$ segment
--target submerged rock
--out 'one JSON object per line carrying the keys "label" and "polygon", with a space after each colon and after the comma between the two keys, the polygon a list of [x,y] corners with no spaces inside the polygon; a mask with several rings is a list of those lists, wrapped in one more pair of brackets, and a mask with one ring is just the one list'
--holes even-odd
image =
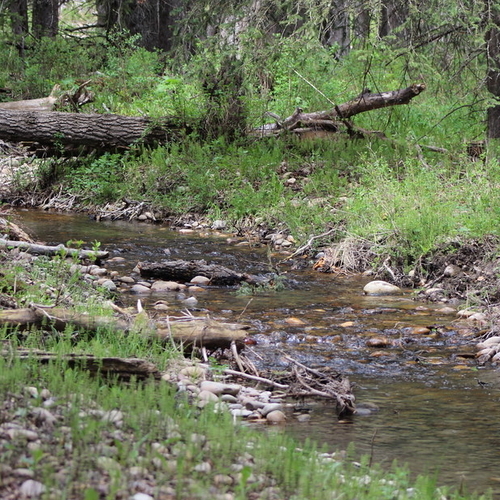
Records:
{"label": "submerged rock", "polygon": [[378,280],[367,283],[363,289],[364,293],[368,295],[396,295],[401,293],[401,289],[397,286],[384,281]]}

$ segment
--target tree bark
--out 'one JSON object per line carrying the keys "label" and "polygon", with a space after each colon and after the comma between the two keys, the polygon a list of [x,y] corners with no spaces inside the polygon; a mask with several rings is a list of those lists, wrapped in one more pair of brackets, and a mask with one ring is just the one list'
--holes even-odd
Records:
{"label": "tree bark", "polygon": [[0,238],[0,249],[5,248],[19,248],[24,251],[32,254],[54,256],[59,254],[81,259],[87,259],[99,261],[109,257],[109,252],[105,251],[97,251],[81,249],[68,248],[63,245],[49,246],[21,241],[13,241]]}
{"label": "tree bark", "polygon": [[71,369],[76,366],[80,367],[91,373],[96,374],[116,376],[123,380],[128,380],[133,377],[137,379],[144,379],[151,378],[160,379],[161,373],[156,366],[152,363],[143,359],[137,358],[99,357],[88,354],[68,354],[64,355],[33,349],[16,349],[14,350],[4,350],[0,351],[0,356],[8,358],[15,357],[21,359],[35,360],[41,363],[45,363],[65,361]]}
{"label": "tree bark", "polygon": [[63,331],[70,325],[86,331],[94,332],[99,329],[108,329],[113,331],[132,332],[137,332],[154,336],[180,344],[184,347],[205,347],[209,349],[229,348],[233,341],[241,348],[247,335],[248,326],[232,323],[224,323],[205,318],[200,319],[196,318],[176,321],[160,322],[153,323],[146,317],[147,329],[141,329],[140,321],[127,321],[115,317],[93,316],[62,308],[36,308],[12,309],[0,311],[0,327],[5,327],[23,330],[28,329],[34,326],[39,327],[50,324],[50,328],[59,331]]}
{"label": "tree bark", "polygon": [[[487,65],[488,63],[486,82],[486,86],[489,92],[497,98],[500,97],[500,8],[492,6],[489,12],[489,19],[491,26],[486,35]],[[488,108],[487,115],[487,135],[488,139],[500,139],[500,107],[499,105]]]}
{"label": "tree bark", "polygon": [[0,109],[0,138],[6,141],[17,142],[35,142],[45,145],[80,145],[99,149],[127,147],[135,143],[146,144],[151,144],[159,142],[168,142],[179,136],[180,131],[189,131],[189,127],[181,124],[174,119],[165,118],[156,120],[143,117],[136,117],[108,114],[87,114],[79,113],[16,111]]}
{"label": "tree bark", "polygon": [[24,57],[25,39],[28,33],[28,4],[27,0],[10,0],[9,7],[11,22],[11,29],[14,36],[17,49],[21,58]]}
{"label": "tree bark", "polygon": [[58,34],[59,12],[59,0],[33,0],[32,17],[32,29],[33,35],[37,40],[44,36],[50,37],[54,37]]}

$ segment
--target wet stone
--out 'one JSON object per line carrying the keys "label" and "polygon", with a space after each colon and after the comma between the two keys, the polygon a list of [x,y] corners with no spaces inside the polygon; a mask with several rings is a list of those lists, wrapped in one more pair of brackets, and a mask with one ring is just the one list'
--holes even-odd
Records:
{"label": "wet stone", "polygon": [[173,281],[166,281],[158,280],[153,283],[151,287],[152,291],[156,292],[177,291],[186,288],[185,286]]}
{"label": "wet stone", "polygon": [[137,284],[131,287],[131,291],[138,294],[150,294],[151,292],[151,290],[149,288],[139,284]]}
{"label": "wet stone", "polygon": [[278,411],[282,409],[282,405],[278,403],[269,403],[259,410],[262,415],[266,417],[270,413],[274,411]]}
{"label": "wet stone", "polygon": [[389,347],[391,344],[390,340],[386,337],[375,337],[368,339],[366,342],[366,346],[369,347],[378,348],[382,348]]}
{"label": "wet stone", "polygon": [[271,424],[280,424],[285,422],[286,421],[286,417],[284,413],[282,411],[278,410],[274,410],[267,414],[266,417],[267,422]]}
{"label": "wet stone", "polygon": [[241,386],[237,384],[226,384],[218,382],[209,381],[205,381],[201,383],[200,388],[203,391],[208,391],[216,395],[229,394],[235,396],[241,391]]}
{"label": "wet stone", "polygon": [[396,295],[401,293],[401,289],[398,287],[387,282],[379,280],[375,280],[370,282],[364,286],[363,290],[365,294],[370,295]]}

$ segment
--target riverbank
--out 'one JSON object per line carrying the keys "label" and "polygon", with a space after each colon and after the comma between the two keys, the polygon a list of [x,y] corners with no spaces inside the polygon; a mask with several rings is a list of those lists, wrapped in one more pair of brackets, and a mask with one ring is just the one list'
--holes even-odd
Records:
{"label": "riverbank", "polygon": [[[3,395],[1,437],[2,448],[9,450],[2,472],[5,498],[18,498],[21,491],[33,497],[96,498],[103,496],[138,500],[153,499],[217,498],[329,499],[333,493],[352,498],[440,498],[446,491],[435,487],[432,479],[411,480],[403,469],[381,470],[368,458],[358,464],[350,453],[328,450],[318,451],[314,445],[299,445],[288,437],[277,427],[258,432],[234,422],[236,414],[221,408],[219,401],[195,404],[189,399],[190,390],[180,391],[166,381],[129,382],[90,376],[85,369],[71,368],[63,355],[83,352],[124,357],[139,356],[165,369],[177,360],[179,353],[166,348],[164,344],[134,333],[121,335],[103,330],[94,335],[69,328],[60,333],[34,330],[24,334],[4,330],[3,345],[10,346],[9,355],[1,360],[3,372],[8,374],[0,384]],[[2,257],[3,287],[18,304],[59,301],[77,306],[83,300],[86,309],[104,313],[107,291],[76,279],[73,273],[65,271],[64,260],[31,259],[15,250]],[[23,360],[16,357],[12,348],[27,346],[56,352],[60,358],[46,366],[34,357]],[[7,281],[15,275],[17,292],[13,294],[12,282]],[[456,493],[449,498],[467,498]],[[218,374],[221,368],[216,365],[212,368]],[[272,399],[265,404],[278,404]]]}

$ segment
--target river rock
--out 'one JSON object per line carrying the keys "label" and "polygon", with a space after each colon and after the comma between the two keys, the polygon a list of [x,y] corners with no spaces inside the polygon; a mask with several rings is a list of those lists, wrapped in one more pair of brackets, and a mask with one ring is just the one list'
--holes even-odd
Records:
{"label": "river rock", "polygon": [[401,289],[395,285],[389,283],[384,281],[378,280],[367,283],[363,289],[364,293],[368,295],[396,295],[401,293]]}
{"label": "river rock", "polygon": [[113,292],[117,291],[117,287],[115,283],[111,280],[110,279],[106,279],[101,282],[98,281],[99,285],[104,288],[111,292]]}
{"label": "river rock", "polygon": [[265,417],[266,417],[271,413],[275,411],[280,411],[282,407],[282,405],[278,403],[269,403],[259,410],[261,414]]}
{"label": "river rock", "polygon": [[21,487],[20,487],[19,491],[22,497],[32,498],[41,496],[44,492],[46,488],[42,483],[31,479],[28,479],[22,483]]}
{"label": "river rock", "polygon": [[446,267],[443,272],[444,276],[450,277],[454,277],[459,275],[463,272],[459,266],[452,264],[451,264],[447,266]]}
{"label": "river rock", "polygon": [[477,344],[476,348],[479,350],[496,346],[496,345],[500,344],[500,336],[493,336],[489,338],[480,343]]}
{"label": "river rock", "polygon": [[180,370],[179,375],[183,378],[187,378],[193,380],[205,380],[206,376],[207,370],[206,368],[199,365],[195,365],[191,366],[188,366]]}
{"label": "river rock", "polygon": [[224,394],[229,394],[235,396],[241,391],[241,386],[237,384],[226,384],[218,382],[210,381],[203,381],[200,386],[201,391],[208,391],[218,396]]}
{"label": "river rock", "polygon": [[154,496],[153,498],[151,495],[144,493],[136,493],[131,497],[129,498],[132,500],[154,500]]}
{"label": "river rock", "polygon": [[151,293],[151,289],[145,286],[138,284],[136,284],[130,288],[133,293],[140,294],[149,294]]}
{"label": "river rock", "polygon": [[219,399],[217,395],[210,391],[201,389],[200,393],[197,396],[197,397],[199,401],[210,402],[215,402],[219,401]]}
{"label": "river rock", "polygon": [[194,295],[183,300],[183,304],[187,307],[195,307],[198,303],[198,301]]}
{"label": "river rock", "polygon": [[411,329],[411,333],[417,335],[425,335],[431,332],[430,328],[418,326],[416,327],[412,327]]}
{"label": "river rock", "polygon": [[210,281],[211,280],[207,277],[203,276],[195,276],[195,277],[191,279],[190,283],[201,285],[208,285]]}
{"label": "river rock", "polygon": [[285,323],[286,323],[291,326],[301,326],[307,324],[302,319],[295,317],[290,317],[285,319]]}
{"label": "river rock", "polygon": [[386,337],[372,337],[366,341],[366,345],[367,347],[380,348],[384,348],[390,346],[391,344],[390,340]]}
{"label": "river rock", "polygon": [[158,280],[153,283],[151,287],[152,291],[154,292],[177,291],[186,288],[186,286],[176,282],[172,281],[168,281]]}
{"label": "river rock", "polygon": [[278,410],[274,410],[267,414],[266,417],[267,422],[271,424],[278,424],[285,423],[286,419],[285,415],[282,411]]}
{"label": "river rock", "polygon": [[122,276],[118,278],[117,279],[117,280],[123,283],[128,284],[134,284],[135,282],[134,278],[133,278],[129,276]]}

